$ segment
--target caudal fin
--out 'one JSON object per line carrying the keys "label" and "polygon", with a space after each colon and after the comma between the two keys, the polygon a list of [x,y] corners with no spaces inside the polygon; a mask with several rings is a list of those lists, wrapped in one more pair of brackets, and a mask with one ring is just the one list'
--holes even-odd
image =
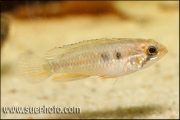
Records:
{"label": "caudal fin", "polygon": [[28,81],[28,82],[33,83],[37,83],[42,81],[45,80],[50,77],[52,73],[51,72],[51,66],[48,61],[49,60],[44,59],[34,55],[27,53],[24,53],[20,54],[17,60],[17,71],[20,76]]}

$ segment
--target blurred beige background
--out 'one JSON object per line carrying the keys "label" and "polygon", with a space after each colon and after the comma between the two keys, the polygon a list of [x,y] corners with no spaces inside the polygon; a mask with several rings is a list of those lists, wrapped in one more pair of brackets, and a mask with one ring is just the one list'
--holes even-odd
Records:
{"label": "blurred beige background", "polygon": [[[45,105],[50,107],[54,106],[63,107],[81,107],[81,114],[8,114],[4,114],[1,109],[1,118],[82,118],[162,118],[175,119],[179,118],[179,32],[179,2],[120,2],[88,2],[65,2],[61,3],[51,2],[47,3],[21,6],[11,12],[4,12],[3,15],[9,20],[5,20],[9,27],[7,37],[4,38],[1,47],[1,107],[5,107],[7,106],[12,107],[16,106],[23,107],[27,106],[38,107]],[[16,65],[16,60],[19,54],[25,52],[30,52],[39,56],[43,57],[48,50],[54,48],[84,40],[96,39],[98,38],[151,38],[161,43],[167,47],[168,53],[160,60],[152,66],[148,68],[126,76],[117,82],[115,79],[101,80],[95,77],[71,82],[52,82],[49,80],[36,84],[31,84],[22,80],[17,76],[15,67]],[[31,7],[32,11],[28,11]]]}

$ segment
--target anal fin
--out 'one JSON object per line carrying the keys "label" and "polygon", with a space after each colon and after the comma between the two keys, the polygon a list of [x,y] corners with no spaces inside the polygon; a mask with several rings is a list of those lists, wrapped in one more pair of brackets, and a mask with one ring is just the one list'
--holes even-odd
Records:
{"label": "anal fin", "polygon": [[112,78],[117,78],[117,76],[100,76],[101,80]]}
{"label": "anal fin", "polygon": [[78,80],[83,79],[88,77],[90,76],[80,75],[76,75],[64,73],[61,73],[53,75],[52,80],[54,82],[64,82]]}

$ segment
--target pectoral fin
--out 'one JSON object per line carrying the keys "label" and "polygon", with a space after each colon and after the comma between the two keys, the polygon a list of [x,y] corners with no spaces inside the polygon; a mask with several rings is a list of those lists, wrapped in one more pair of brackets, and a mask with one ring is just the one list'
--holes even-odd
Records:
{"label": "pectoral fin", "polygon": [[64,73],[59,73],[61,74],[57,74],[53,75],[52,80],[54,82],[64,82],[77,80],[82,79],[89,77],[90,76],[80,75],[75,75]]}

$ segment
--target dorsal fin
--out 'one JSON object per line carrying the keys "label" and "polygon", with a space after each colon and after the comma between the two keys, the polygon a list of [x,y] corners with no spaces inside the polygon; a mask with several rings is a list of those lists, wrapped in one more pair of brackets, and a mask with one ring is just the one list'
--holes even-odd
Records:
{"label": "dorsal fin", "polygon": [[68,53],[69,52],[73,51],[73,50],[81,48],[82,46],[93,45],[99,43],[106,43],[114,41],[116,39],[112,39],[100,38],[102,39],[98,39],[88,40],[84,41],[73,44],[68,45],[61,47],[57,47],[52,49],[46,52],[48,53],[45,54],[45,58],[48,59],[53,59]]}

